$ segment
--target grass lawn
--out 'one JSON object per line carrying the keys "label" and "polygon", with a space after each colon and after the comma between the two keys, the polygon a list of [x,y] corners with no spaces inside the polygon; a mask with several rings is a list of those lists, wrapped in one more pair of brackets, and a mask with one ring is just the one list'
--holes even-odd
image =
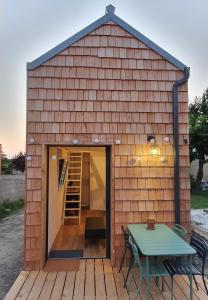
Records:
{"label": "grass lawn", "polygon": [[191,208],[194,209],[208,208],[208,191],[192,191],[191,194]]}
{"label": "grass lawn", "polygon": [[24,206],[24,201],[23,199],[19,199],[19,200],[12,202],[4,202],[0,204],[0,220],[6,217],[16,211],[20,209]]}

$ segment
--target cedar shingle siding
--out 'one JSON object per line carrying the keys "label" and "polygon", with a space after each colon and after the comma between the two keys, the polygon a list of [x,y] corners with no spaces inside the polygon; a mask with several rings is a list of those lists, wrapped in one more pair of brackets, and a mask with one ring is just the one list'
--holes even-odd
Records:
{"label": "cedar shingle siding", "polygon": [[[147,218],[153,216],[157,222],[164,222],[170,225],[174,222],[174,189],[173,172],[174,160],[172,143],[173,139],[172,113],[172,89],[174,81],[182,77],[184,73],[113,22],[110,21],[35,69],[28,71],[27,120],[27,143],[32,136],[36,144],[27,144],[27,155],[32,155],[32,161],[27,161],[25,239],[25,269],[36,269],[41,268],[44,260],[45,234],[46,172],[45,168],[46,153],[44,144],[70,144],[74,139],[78,139],[80,144],[89,145],[97,138],[104,144],[112,144],[111,151],[112,158],[111,165],[111,256],[113,264],[118,264],[122,253],[123,241],[121,233],[121,224],[133,222],[146,222]],[[182,222],[185,226],[189,225],[190,198],[189,191],[189,149],[188,144],[184,144],[184,137],[188,137],[188,122],[187,105],[188,99],[187,84],[183,84],[179,89],[179,132],[180,154],[181,214]],[[147,142],[147,134],[154,134],[159,147],[161,156],[165,157],[165,162],[161,162],[159,157],[154,158],[149,155],[149,146]],[[170,142],[164,142],[164,136],[169,136]],[[115,145],[115,139],[120,139],[121,145]]]}

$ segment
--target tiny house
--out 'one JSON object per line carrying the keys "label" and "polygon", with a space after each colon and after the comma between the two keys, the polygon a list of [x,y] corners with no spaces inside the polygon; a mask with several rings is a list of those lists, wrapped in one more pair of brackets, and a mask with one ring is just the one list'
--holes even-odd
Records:
{"label": "tiny house", "polygon": [[104,16],[27,65],[27,132],[25,228],[25,270],[41,269],[47,260],[54,258],[88,258],[107,257],[111,259],[113,265],[118,265],[122,256],[124,243],[120,226],[130,223],[146,223],[149,218],[153,218],[159,223],[165,223],[170,226],[174,223],[180,223],[189,228],[190,223],[188,112],[188,86],[189,68],[157,45],[117,16],[113,5],[108,5]]}

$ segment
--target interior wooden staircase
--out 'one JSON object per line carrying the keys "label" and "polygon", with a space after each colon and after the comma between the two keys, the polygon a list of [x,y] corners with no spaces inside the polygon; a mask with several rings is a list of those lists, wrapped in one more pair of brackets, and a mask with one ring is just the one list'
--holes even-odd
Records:
{"label": "interior wooden staircase", "polygon": [[81,204],[82,182],[82,176],[83,154],[80,152],[72,152],[69,154],[68,167],[67,174],[66,191],[65,195],[64,212],[64,219],[78,220],[78,221],[80,225],[81,213]]}

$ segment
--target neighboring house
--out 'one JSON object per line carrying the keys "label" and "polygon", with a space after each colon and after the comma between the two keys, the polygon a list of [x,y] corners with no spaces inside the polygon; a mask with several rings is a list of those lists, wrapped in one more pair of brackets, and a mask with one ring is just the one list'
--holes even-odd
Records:
{"label": "neighboring house", "polygon": [[26,178],[25,239],[25,269],[40,269],[50,257],[94,257],[110,257],[114,266],[120,262],[124,246],[121,225],[129,223],[145,223],[148,218],[155,218],[157,222],[163,222],[169,225],[180,222],[189,228],[190,222],[189,165],[188,126],[188,84],[189,70],[186,66],[115,15],[113,5],[108,5],[105,15],[70,38],[27,65],[27,155]]}
{"label": "neighboring house", "polygon": [[[196,179],[197,174],[198,170],[198,166],[199,162],[198,160],[195,160],[191,162],[190,169],[190,174]],[[208,181],[208,163],[206,163],[205,165],[204,163],[203,171],[204,177],[203,175],[203,180]]]}

